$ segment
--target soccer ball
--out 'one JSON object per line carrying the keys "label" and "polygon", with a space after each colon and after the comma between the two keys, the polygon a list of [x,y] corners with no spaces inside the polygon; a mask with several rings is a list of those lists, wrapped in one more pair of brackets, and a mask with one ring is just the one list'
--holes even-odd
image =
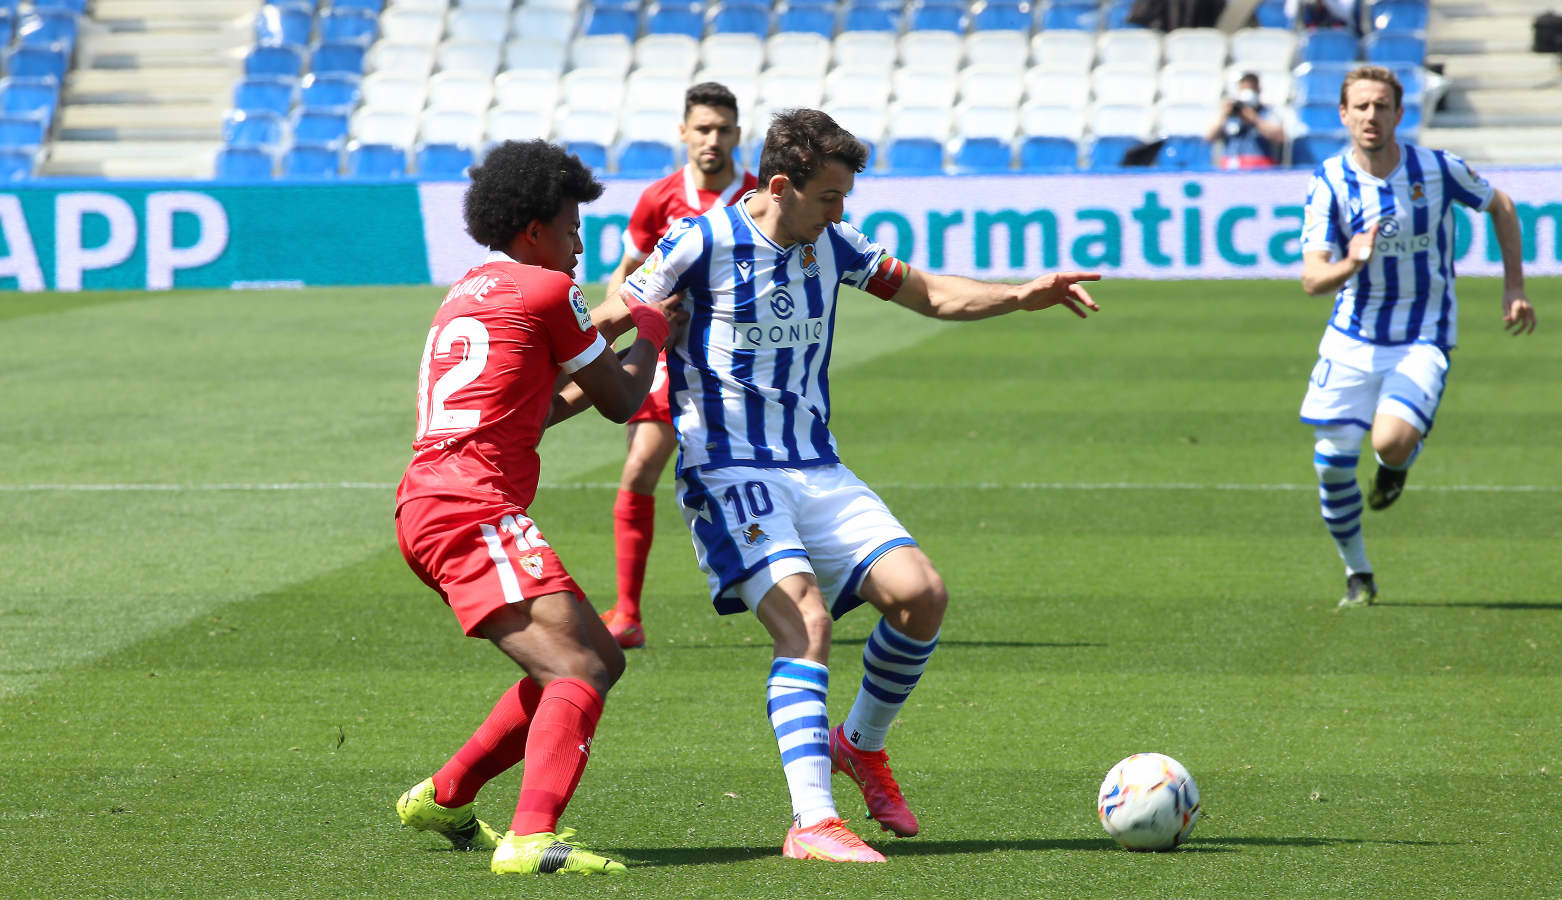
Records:
{"label": "soccer ball", "polygon": [[1125,758],[1112,767],[1101,786],[1098,797],[1098,816],[1107,833],[1123,847],[1132,850],[1170,850],[1186,839],[1196,823],[1200,809],[1198,788],[1186,768],[1170,757],[1159,753],[1138,753]]}

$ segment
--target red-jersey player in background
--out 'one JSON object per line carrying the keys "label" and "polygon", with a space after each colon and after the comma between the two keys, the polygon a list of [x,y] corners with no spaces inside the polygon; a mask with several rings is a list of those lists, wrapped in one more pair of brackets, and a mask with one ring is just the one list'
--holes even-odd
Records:
{"label": "red-jersey player in background", "polygon": [[[554,394],[564,372],[605,417],[622,423],[640,406],[649,388],[677,303],[632,305],[629,313],[639,337],[620,361],[593,323],[572,274],[581,247],[579,205],[597,198],[603,189],[579,159],[553,144],[504,142],[473,169],[463,208],[469,234],[493,252],[449,290],[433,318],[419,370],[414,455],[396,494],[396,526],[399,545],[412,570],[447,602],[468,635],[490,640],[525,671],[525,677],[505,691],[480,729],[441,769],[400,796],[396,808],[403,824],[443,834],[458,848],[493,850],[491,869],[498,873],[623,873],[623,864],[581,849],[556,825],[583,772],[606,693],[625,668],[622,652],[527,512],[538,486],[539,460],[535,449],[544,428],[577,410]],[[473,799],[483,784],[525,758],[526,762],[512,827],[502,838],[473,814]]]}
{"label": "red-jersey player in background", "polygon": [[[682,218],[696,216],[721,205],[730,205],[758,186],[754,175],[738,168],[733,153],[741,138],[736,97],[719,83],[705,82],[686,90],[684,117],[678,135],[687,148],[687,165],[645,188],[637,203],[624,236],[624,255],[609,279],[606,296],[611,302],[624,279],[642,264],[667,229]],[[643,580],[654,530],[655,488],[677,444],[671,417],[665,358],[661,358],[650,396],[630,420],[626,435],[627,455],[614,508],[615,543],[618,569],[618,604],[603,615],[612,634],[623,648],[641,647],[645,642],[640,609]]]}

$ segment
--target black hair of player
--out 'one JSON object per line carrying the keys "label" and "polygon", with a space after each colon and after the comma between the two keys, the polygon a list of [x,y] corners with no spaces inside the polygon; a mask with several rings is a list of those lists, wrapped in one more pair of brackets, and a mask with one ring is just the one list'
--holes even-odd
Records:
{"label": "black hair of player", "polygon": [[476,242],[494,250],[505,250],[533,220],[549,221],[557,216],[566,199],[588,204],[602,195],[603,186],[581,160],[558,145],[541,140],[523,141],[506,141],[493,148],[480,163],[470,169],[471,182],[464,197],[463,212],[467,232]]}
{"label": "black hair of player", "polygon": [[732,112],[734,121],[738,120],[739,112],[737,98],[725,85],[715,82],[702,82],[691,87],[685,92],[683,117],[686,121],[690,112],[696,106],[703,106],[726,109]]}
{"label": "black hair of player", "polygon": [[802,108],[785,110],[774,115],[765,137],[759,165],[758,182],[763,188],[775,174],[786,174],[794,189],[799,189],[830,160],[839,161],[857,174],[865,170],[869,152],[868,147],[823,111]]}

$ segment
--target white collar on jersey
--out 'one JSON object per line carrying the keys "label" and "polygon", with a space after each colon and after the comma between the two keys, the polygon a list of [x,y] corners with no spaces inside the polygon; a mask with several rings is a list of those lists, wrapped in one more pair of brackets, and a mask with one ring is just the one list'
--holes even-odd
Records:
{"label": "white collar on jersey", "polygon": [[483,260],[483,264],[498,262],[515,262],[510,256],[502,251],[496,250],[490,250]]}
{"label": "white collar on jersey", "polygon": [[687,204],[689,208],[705,212],[728,205],[736,194],[741,188],[748,174],[746,169],[740,170],[735,169],[735,176],[732,182],[719,194],[717,199],[710,207],[702,209],[697,188],[694,181],[693,163],[686,163],[683,169],[683,180]]}

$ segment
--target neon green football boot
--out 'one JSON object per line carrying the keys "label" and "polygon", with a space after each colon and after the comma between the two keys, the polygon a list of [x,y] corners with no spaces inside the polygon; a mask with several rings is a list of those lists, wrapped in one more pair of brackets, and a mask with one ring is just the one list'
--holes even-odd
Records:
{"label": "neon green football boot", "polygon": [[431,777],[421,782],[400,796],[397,802],[397,813],[403,825],[426,831],[433,831],[446,837],[456,850],[493,850],[499,846],[500,838],[496,831],[475,816],[472,803],[450,809],[435,802],[435,785]]}
{"label": "neon green football boot", "polygon": [[598,874],[621,875],[628,874],[624,864],[586,850],[580,843],[572,840],[574,833],[573,829],[564,829],[557,833],[548,832],[516,836],[513,831],[505,834],[494,853],[490,869],[497,874]]}

